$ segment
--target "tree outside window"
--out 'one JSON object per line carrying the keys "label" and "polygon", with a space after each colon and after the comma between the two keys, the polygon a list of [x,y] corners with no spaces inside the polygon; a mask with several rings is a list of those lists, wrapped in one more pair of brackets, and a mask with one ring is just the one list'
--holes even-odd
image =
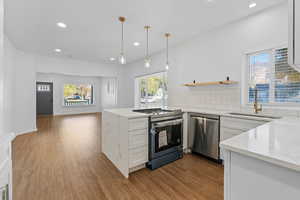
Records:
{"label": "tree outside window", "polygon": [[93,86],[88,84],[89,85],[80,84],[82,85],[69,84],[65,84],[64,87],[64,104],[65,106],[82,105],[89,105],[94,104],[93,93]]}
{"label": "tree outside window", "polygon": [[167,73],[163,72],[162,73],[158,73],[150,75],[140,77],[136,78],[136,92],[135,90],[136,95],[136,99],[135,103],[137,107],[159,107],[166,106],[167,102],[167,87],[166,74]]}

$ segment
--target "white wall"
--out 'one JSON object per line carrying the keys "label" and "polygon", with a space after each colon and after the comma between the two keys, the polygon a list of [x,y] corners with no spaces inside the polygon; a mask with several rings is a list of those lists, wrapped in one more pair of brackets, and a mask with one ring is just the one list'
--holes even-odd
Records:
{"label": "white wall", "polygon": [[7,133],[4,132],[4,86],[5,88],[4,81],[4,75],[5,67],[3,59],[4,57],[4,42],[3,23],[3,0],[0,0],[0,187],[8,183],[8,173],[6,167],[4,166],[7,158],[8,157],[6,149],[6,143],[4,143],[6,137],[5,137]]}
{"label": "white wall", "polygon": [[[222,87],[217,86],[207,87],[189,88],[182,86],[183,83],[192,82],[193,80],[200,81],[213,81],[224,80],[228,75],[233,80],[241,82],[241,73],[244,62],[244,56],[247,51],[275,47],[287,44],[288,38],[288,11],[286,3],[281,5],[264,11],[255,15],[200,35],[192,40],[171,49],[170,50],[170,70],[168,71],[169,101],[169,105],[174,106],[214,107],[227,108],[235,108],[240,105],[240,85],[236,86]],[[127,105],[133,106],[134,102],[134,77],[139,75],[151,73],[164,70],[165,54],[163,53],[152,56],[152,66],[148,69],[144,68],[143,61],[136,62],[128,65],[130,69],[126,72],[129,79],[127,87],[127,95],[124,99]],[[169,42],[172,43],[172,36]],[[173,36],[176,37],[176,32]]]}
{"label": "white wall", "polygon": [[51,73],[68,75],[81,76],[98,77],[117,78],[117,83],[118,89],[117,102],[119,107],[124,107],[125,102],[122,99],[126,99],[126,95],[127,91],[124,87],[128,85],[122,83],[129,81],[124,76],[124,72],[126,69],[126,67],[118,65],[110,64],[93,63],[84,61],[77,60],[58,57],[37,56],[37,61],[36,66],[37,72],[42,73]]}
{"label": "white wall", "polygon": [[36,130],[36,104],[35,81],[36,77],[35,62],[35,56],[30,54],[19,51],[16,52],[15,63],[16,70],[15,77],[15,97],[14,106],[15,110],[14,117],[14,128],[17,135],[25,133],[32,132]]}
{"label": "white wall", "polygon": [[[4,132],[15,132],[17,135],[25,133],[36,131],[36,93],[35,89],[36,81],[36,74],[39,72],[44,73],[80,76],[101,77],[99,76],[117,77],[118,83],[123,79],[122,74],[124,69],[118,65],[114,65],[94,63],[60,57],[50,57],[37,55],[23,52],[15,48],[8,38],[5,38],[5,62],[7,67],[5,68],[1,65],[3,71],[0,75],[1,79],[1,83],[0,88],[2,88],[5,80],[5,89],[0,89],[0,91],[4,93],[0,98],[7,97],[1,100],[0,109],[4,109],[4,103],[5,105],[5,117],[6,121],[0,124],[2,130],[0,133]],[[59,106],[55,107],[56,114],[78,113],[100,111],[102,107],[96,106],[83,109],[78,108],[71,111],[65,108],[59,108]],[[0,118],[4,115],[4,111],[1,110]],[[120,88],[120,94],[124,91]],[[98,100],[101,100],[100,96]],[[119,102],[122,102],[121,98]]]}
{"label": "white wall", "polygon": [[117,92],[118,87],[117,83],[117,79],[112,77],[102,77],[101,80],[101,101],[102,107],[103,109],[108,108],[112,108],[116,107],[118,103],[117,100],[118,95]]}
{"label": "white wall", "polygon": [[5,133],[10,133],[14,132],[13,121],[14,106],[15,86],[15,54],[16,50],[12,44],[10,42],[7,37],[4,37],[4,67],[5,65],[4,72],[4,85],[5,83],[4,92],[4,97],[3,101],[4,105],[4,117],[5,115],[3,127]]}
{"label": "white wall", "polygon": [[[99,76],[104,76],[117,77],[119,82],[122,78],[122,68],[116,65],[93,63],[77,60],[69,59],[61,57],[50,57],[27,53],[14,49],[13,52],[14,56],[15,74],[14,81],[15,79],[14,106],[14,131],[17,135],[34,131],[36,130],[36,93],[35,89],[37,73],[58,74],[66,75],[98,77]],[[55,114],[68,114],[99,111],[102,109],[98,105],[84,108],[75,108],[71,110],[68,108],[64,108],[57,103],[54,109]],[[60,81],[62,78],[57,77]]]}
{"label": "white wall", "polygon": [[60,57],[37,56],[36,54],[36,68],[37,72],[44,73],[51,73],[71,75],[80,76],[108,76],[115,77],[120,75],[121,71],[120,72],[121,67],[117,65],[109,64],[94,63],[90,62]]}
{"label": "white wall", "polygon": [[13,126],[12,127],[13,121],[13,105],[12,107],[13,93],[12,91],[14,83],[13,80],[14,73],[13,60],[13,51],[12,47],[4,35],[3,24],[4,12],[3,7],[3,0],[0,0],[0,187],[2,187],[9,183],[10,191],[10,196],[12,195],[11,176],[12,171],[11,150],[11,145]]}
{"label": "white wall", "polygon": [[5,69],[4,60],[4,41],[3,22],[4,17],[3,10],[3,0],[0,0],[0,135],[1,137],[4,133],[4,120],[4,98],[4,73]]}
{"label": "white wall", "polygon": [[[99,112],[102,110],[101,95],[101,77],[94,77],[74,76],[57,74],[49,73],[51,74],[45,73],[37,73],[37,81],[46,82],[52,82],[53,84],[53,109],[54,115],[74,114]],[[94,105],[72,106],[64,106],[63,103],[63,88],[64,84],[93,84],[95,103]]]}

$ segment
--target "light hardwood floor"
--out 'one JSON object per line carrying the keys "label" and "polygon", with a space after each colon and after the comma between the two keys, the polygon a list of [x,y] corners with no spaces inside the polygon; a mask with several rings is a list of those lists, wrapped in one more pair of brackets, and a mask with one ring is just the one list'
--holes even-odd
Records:
{"label": "light hardwood floor", "polygon": [[184,158],[154,171],[146,169],[141,170],[130,175],[129,180],[125,179],[105,156],[101,152],[100,142],[101,126],[101,114],[89,114],[82,115],[51,117],[39,117],[37,121],[38,125],[38,132],[17,137],[13,144],[13,189],[14,200],[102,200],[111,199],[115,200],[132,199],[160,199],[167,200],[186,199],[191,200],[195,199],[202,200],[223,200],[223,168],[216,164],[194,155],[185,155]]}

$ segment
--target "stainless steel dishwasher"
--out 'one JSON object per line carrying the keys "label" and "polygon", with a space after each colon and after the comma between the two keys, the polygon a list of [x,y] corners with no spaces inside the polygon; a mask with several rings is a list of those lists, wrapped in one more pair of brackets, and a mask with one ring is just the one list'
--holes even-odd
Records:
{"label": "stainless steel dishwasher", "polygon": [[220,116],[215,115],[190,113],[189,116],[188,140],[188,144],[189,150],[190,148],[193,153],[197,153],[213,159],[219,161],[219,155],[220,127]]}

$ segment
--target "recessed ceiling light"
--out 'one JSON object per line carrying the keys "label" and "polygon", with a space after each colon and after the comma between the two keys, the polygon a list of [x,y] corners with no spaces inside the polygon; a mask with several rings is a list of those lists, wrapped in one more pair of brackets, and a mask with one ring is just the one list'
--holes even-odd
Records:
{"label": "recessed ceiling light", "polygon": [[133,45],[136,46],[140,46],[140,43],[138,42],[134,42]]}
{"label": "recessed ceiling light", "polygon": [[57,48],[58,49],[53,50],[58,53],[62,52],[62,50]]}
{"label": "recessed ceiling light", "polygon": [[253,2],[249,4],[249,8],[253,8],[257,6],[258,5],[254,2]]}
{"label": "recessed ceiling light", "polygon": [[116,60],[113,56],[112,58],[111,56],[110,61],[115,61]]}
{"label": "recessed ceiling light", "polygon": [[67,28],[67,25],[66,24],[62,22],[60,22],[56,23],[57,26],[61,28]]}

